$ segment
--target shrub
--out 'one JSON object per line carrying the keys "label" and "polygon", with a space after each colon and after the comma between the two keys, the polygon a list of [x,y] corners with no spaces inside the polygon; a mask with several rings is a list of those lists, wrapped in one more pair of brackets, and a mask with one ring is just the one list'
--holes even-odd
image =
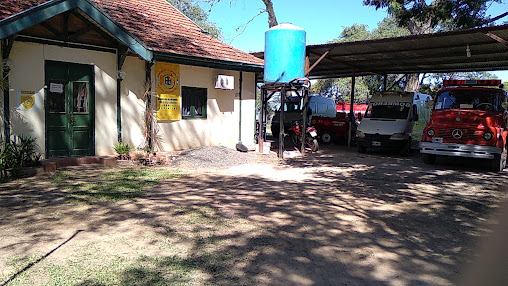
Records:
{"label": "shrub", "polygon": [[114,150],[117,154],[117,158],[121,160],[131,160],[130,153],[132,149],[132,148],[129,144],[120,142],[117,142],[113,147]]}
{"label": "shrub", "polygon": [[31,136],[20,136],[8,142],[0,142],[0,180],[5,181],[9,179],[18,178],[20,173],[20,170],[25,167],[32,167],[40,164],[41,154],[36,152],[36,138]]}

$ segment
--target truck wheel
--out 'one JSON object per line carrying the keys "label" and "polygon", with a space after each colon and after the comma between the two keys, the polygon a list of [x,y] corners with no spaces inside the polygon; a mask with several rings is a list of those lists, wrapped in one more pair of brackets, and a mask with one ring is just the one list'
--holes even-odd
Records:
{"label": "truck wheel", "polygon": [[366,153],[366,147],[362,146],[361,144],[357,142],[357,151],[360,153]]}
{"label": "truck wheel", "polygon": [[503,150],[503,153],[494,155],[494,159],[492,159],[491,163],[491,167],[492,171],[497,172],[501,172],[506,166],[507,153],[507,149],[506,146]]}
{"label": "truck wheel", "polygon": [[333,140],[334,137],[333,134],[327,131],[325,131],[321,136],[321,141],[325,144],[330,144]]}
{"label": "truck wheel", "polygon": [[422,154],[423,162],[426,164],[433,165],[435,163],[437,156],[434,154]]}

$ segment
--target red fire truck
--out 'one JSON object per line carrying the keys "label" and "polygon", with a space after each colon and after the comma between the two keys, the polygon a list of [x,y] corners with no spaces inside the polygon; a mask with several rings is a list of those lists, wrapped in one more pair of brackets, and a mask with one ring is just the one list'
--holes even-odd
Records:
{"label": "red fire truck", "polygon": [[[313,116],[311,121],[311,125],[315,127],[319,137],[324,144],[329,144],[338,141],[347,142],[349,135],[349,117],[347,113],[337,112],[336,117],[332,118],[328,117]],[[353,129],[351,134],[356,134],[356,129],[357,123],[353,124]]]}
{"label": "red fire truck", "polygon": [[429,164],[434,164],[437,156],[455,156],[487,159],[491,161],[491,169],[497,173],[505,168],[507,155],[507,110],[508,106],[507,93],[502,89],[501,80],[449,80],[443,82],[443,87],[438,93],[434,105],[430,121],[426,126],[423,133],[420,147],[424,163]]}

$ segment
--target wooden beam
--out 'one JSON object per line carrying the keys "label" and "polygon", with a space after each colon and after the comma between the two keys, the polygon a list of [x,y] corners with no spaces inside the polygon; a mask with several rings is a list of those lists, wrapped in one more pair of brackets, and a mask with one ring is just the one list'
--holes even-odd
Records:
{"label": "wooden beam", "polygon": [[508,41],[504,39],[499,36],[494,34],[491,32],[487,32],[486,35],[487,36],[496,41],[502,44],[507,47],[508,47]]}
{"label": "wooden beam", "polygon": [[77,40],[78,37],[87,33],[93,30],[95,30],[95,27],[92,25],[90,25],[77,31],[69,35],[68,38],[71,40]]}
{"label": "wooden beam", "polygon": [[315,67],[316,66],[326,57],[333,48],[332,48],[328,50],[317,59],[309,69],[305,71],[305,75],[308,76],[308,75]]}
{"label": "wooden beam", "polygon": [[65,40],[63,34],[57,30],[52,26],[49,23],[45,22],[41,22],[40,25],[47,29],[50,32],[55,35],[58,39],[63,40]]}
{"label": "wooden beam", "polygon": [[64,13],[64,30],[63,37],[65,41],[68,41],[69,39],[69,22],[71,13],[67,11],[67,12]]}

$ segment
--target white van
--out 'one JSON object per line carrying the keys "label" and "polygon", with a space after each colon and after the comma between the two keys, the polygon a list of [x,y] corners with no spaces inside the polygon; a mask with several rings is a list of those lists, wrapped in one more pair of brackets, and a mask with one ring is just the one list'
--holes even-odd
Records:
{"label": "white van", "polygon": [[362,153],[366,152],[367,148],[385,148],[396,149],[402,154],[406,153],[412,146],[417,148],[422,136],[423,130],[430,119],[431,108],[428,102],[432,100],[431,96],[426,94],[411,92],[384,92],[386,93],[376,94],[371,98],[365,115],[357,129],[356,134],[358,152]]}
{"label": "white van", "polygon": [[[336,115],[336,109],[335,100],[331,98],[324,97],[318,96],[309,96],[309,108],[311,113],[307,122],[310,122],[312,116],[330,117],[334,118]],[[303,119],[302,111],[303,99],[300,97],[294,96],[290,96],[285,100],[284,119],[284,129],[287,133],[290,127],[292,122],[299,121]],[[274,116],[271,122],[271,127],[272,135],[276,136],[279,134],[280,124],[280,109],[276,111]]]}

